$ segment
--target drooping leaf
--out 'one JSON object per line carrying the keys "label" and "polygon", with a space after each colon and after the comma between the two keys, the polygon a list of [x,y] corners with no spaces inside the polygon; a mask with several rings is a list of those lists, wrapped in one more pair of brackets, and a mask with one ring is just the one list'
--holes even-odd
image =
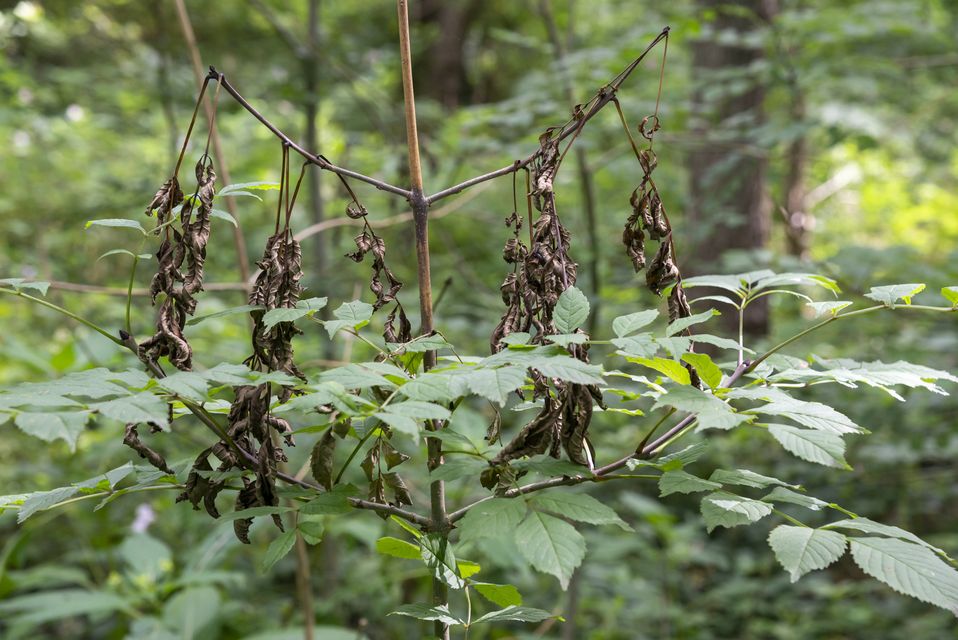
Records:
{"label": "drooping leaf", "polygon": [[104,219],[90,220],[85,223],[85,228],[88,229],[93,226],[99,226],[117,228],[129,228],[138,230],[142,235],[147,235],[147,233],[140,223],[134,220],[126,219],[119,219],[114,218],[110,219]]}
{"label": "drooping leaf", "polygon": [[825,568],[839,559],[845,552],[847,544],[845,536],[836,532],[812,528],[787,525],[780,525],[771,531],[768,541],[777,559],[784,569],[789,572],[793,583],[808,572]]}
{"label": "drooping leaf", "polygon": [[202,403],[209,399],[207,393],[207,382],[204,375],[196,372],[178,371],[157,380],[157,385],[166,391],[180,398],[197,403]]}
{"label": "drooping leaf", "polygon": [[446,625],[451,626],[463,625],[465,621],[455,616],[449,612],[448,605],[435,606],[431,606],[424,604],[408,604],[399,607],[387,615],[399,615],[411,617],[427,621],[439,621]]}
{"label": "drooping leaf", "polygon": [[61,439],[66,442],[71,452],[75,451],[77,439],[83,431],[90,414],[84,410],[75,412],[49,412],[39,413],[23,412],[17,413],[14,422],[20,430],[27,434],[45,441],[50,442]]}
{"label": "drooping leaf", "polygon": [[5,279],[0,279],[0,286],[8,286],[17,291],[28,290],[32,290],[38,292],[41,296],[45,296],[50,286],[50,282],[40,281],[28,281],[22,278],[7,278]]}
{"label": "drooping leaf", "polygon": [[941,293],[952,306],[953,307],[958,307],[958,286],[950,286],[941,288]]}
{"label": "drooping leaf", "polygon": [[674,360],[663,358],[637,358],[629,357],[628,360],[660,372],[681,385],[690,385],[691,381],[689,372],[682,364]]}
{"label": "drooping leaf", "polygon": [[617,515],[614,510],[587,494],[559,491],[536,493],[531,500],[531,504],[538,508],[575,521],[598,525],[609,524],[615,525],[626,531],[632,531],[631,527]]}
{"label": "drooping leaf", "polygon": [[494,538],[511,537],[527,512],[527,505],[522,499],[493,498],[488,500],[481,502],[468,511],[457,526],[463,541],[490,537]]}
{"label": "drooping leaf", "polygon": [[357,330],[368,324],[373,312],[373,305],[359,301],[345,302],[332,313],[338,320],[325,321],[324,325],[331,339],[335,333],[344,328],[349,328]]}
{"label": "drooping leaf", "polygon": [[948,557],[944,550],[930,544],[911,532],[892,525],[886,525],[866,518],[860,517],[830,523],[822,528],[833,529],[842,529],[858,531],[863,533],[904,540],[924,547],[942,556]]}
{"label": "drooping leaf", "polygon": [[470,391],[504,407],[509,395],[516,389],[524,384],[526,377],[526,369],[516,365],[508,365],[503,367],[478,369],[459,376]]}
{"label": "drooping leaf", "polygon": [[446,420],[451,416],[450,412],[446,407],[428,402],[412,400],[402,402],[394,403],[387,406],[386,410],[391,413],[407,416],[411,418],[421,419]]}
{"label": "drooping leaf", "polygon": [[264,181],[253,181],[255,182],[235,183],[223,186],[216,195],[221,196],[225,196],[236,191],[263,190],[280,190],[280,183]]}
{"label": "drooping leaf", "polygon": [[805,305],[813,309],[816,317],[833,316],[843,309],[853,304],[852,302],[846,301],[836,301],[832,302],[810,302]]}
{"label": "drooping leaf", "polygon": [[809,495],[798,493],[785,487],[777,486],[768,494],[761,499],[766,502],[794,504],[815,511],[820,511],[830,505],[827,502]]}
{"label": "drooping leaf", "polygon": [[563,589],[567,588],[573,571],[580,565],[585,553],[585,540],[573,526],[558,518],[542,513],[533,511],[516,527],[514,540],[521,554],[539,571],[553,575],[558,579]]}
{"label": "drooping leaf", "polygon": [[228,222],[235,227],[238,227],[238,223],[234,217],[229,212],[225,211],[215,208],[210,208],[210,217],[220,219]]}
{"label": "drooping leaf", "polygon": [[296,529],[290,529],[272,541],[268,547],[262,563],[262,571],[267,572],[277,562],[286,555],[287,555],[294,545],[296,537]]}
{"label": "drooping leaf", "polygon": [[522,599],[521,595],[516,587],[512,585],[504,585],[489,583],[475,583],[470,585],[481,595],[491,602],[501,607],[518,606],[522,605]]}
{"label": "drooping leaf", "polygon": [[707,354],[688,353],[684,353],[681,359],[685,362],[691,364],[702,381],[706,383],[710,388],[715,389],[720,386],[724,376],[721,370],[712,360]]}
{"label": "drooping leaf", "polygon": [[803,401],[792,398],[780,398],[765,405],[750,409],[746,412],[786,417],[810,428],[835,434],[860,433],[865,433],[864,429],[856,424],[848,417],[831,407],[820,403]]}
{"label": "drooping leaf", "polygon": [[124,423],[147,423],[152,422],[164,428],[169,426],[166,401],[150,392],[142,392],[134,395],[89,405],[90,409],[97,411],[103,415]]}
{"label": "drooping leaf", "polygon": [[736,469],[732,470],[718,469],[713,472],[709,478],[710,481],[720,483],[724,485],[732,485],[745,486],[753,488],[764,488],[770,486],[781,486],[793,488],[797,488],[797,486],[786,483],[776,478],[759,474],[747,469]]}
{"label": "drooping leaf", "polygon": [[420,550],[422,560],[431,571],[434,577],[454,589],[461,589],[465,586],[465,582],[458,572],[458,566],[452,545],[446,538],[433,534],[420,538]]}

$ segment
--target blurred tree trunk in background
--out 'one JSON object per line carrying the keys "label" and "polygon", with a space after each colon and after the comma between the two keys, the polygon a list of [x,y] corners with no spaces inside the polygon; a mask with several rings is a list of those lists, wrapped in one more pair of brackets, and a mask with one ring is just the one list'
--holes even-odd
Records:
{"label": "blurred tree trunk in background", "polygon": [[465,60],[466,35],[482,4],[479,0],[421,0],[416,8],[414,20],[424,26],[431,27],[425,40],[429,42],[428,48],[417,60],[418,68],[414,67],[416,91],[436,101],[451,110],[467,102],[470,93]]}
{"label": "blurred tree trunk in background", "polygon": [[[753,37],[756,29],[775,17],[776,3],[769,0],[698,0],[699,13],[712,28],[692,43],[693,76],[696,88],[693,94],[691,127],[697,143],[689,158],[690,180],[689,228],[699,230],[694,250],[683,258],[690,273],[714,272],[720,270],[722,254],[731,250],[758,250],[766,247],[770,224],[770,204],[765,194],[767,159],[765,150],[754,143],[752,133],[765,122],[763,106],[766,88],[755,70],[764,57],[764,39]],[[752,336],[768,333],[768,308],[761,300],[750,306],[745,319],[745,332]],[[726,313],[722,319],[728,328],[738,325],[734,314]]]}

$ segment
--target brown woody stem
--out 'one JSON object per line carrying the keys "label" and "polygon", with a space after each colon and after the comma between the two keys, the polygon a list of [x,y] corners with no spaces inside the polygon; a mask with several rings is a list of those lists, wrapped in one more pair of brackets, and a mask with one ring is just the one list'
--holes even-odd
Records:
{"label": "brown woody stem", "polygon": [[[408,198],[412,208],[414,221],[421,320],[420,335],[429,335],[434,331],[428,232],[428,213],[429,203],[424,196],[413,81],[407,0],[397,0],[397,6],[406,131],[411,190]],[[444,481],[436,480],[430,484],[431,514],[429,529],[442,535],[441,545],[445,546],[448,542],[449,523],[446,508]],[[440,440],[427,438],[428,468],[432,471],[443,464]],[[434,606],[448,605],[448,592],[446,584],[435,576],[432,581]],[[434,626],[435,637],[449,640],[449,626],[437,619]],[[427,351],[424,355],[423,368],[427,371],[436,365],[436,351]],[[426,428],[437,431],[442,425],[437,421],[429,421]]]}

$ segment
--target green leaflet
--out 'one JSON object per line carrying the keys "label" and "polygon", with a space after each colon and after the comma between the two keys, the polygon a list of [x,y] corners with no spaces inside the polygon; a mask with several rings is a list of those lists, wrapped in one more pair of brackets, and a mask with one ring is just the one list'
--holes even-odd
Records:
{"label": "green leaflet", "polygon": [[631,527],[612,509],[591,496],[583,493],[571,493],[564,491],[552,491],[535,494],[529,501],[534,507],[548,511],[568,519],[596,525],[613,524],[626,531],[632,531]]}
{"label": "green leaflet", "polygon": [[659,313],[658,309],[651,309],[617,317],[614,319],[612,325],[613,331],[617,337],[622,338],[628,336],[651,323],[658,317]]}
{"label": "green leaflet", "polygon": [[509,606],[501,610],[488,613],[473,621],[472,624],[476,624],[490,622],[510,621],[527,622],[540,622],[549,618],[555,617],[553,613],[543,610],[529,607]]}
{"label": "green leaflet", "polygon": [[424,604],[407,604],[398,608],[387,615],[399,615],[406,616],[428,621],[439,621],[446,625],[453,626],[465,624],[465,621],[451,614],[447,605],[437,606],[431,606]]}
{"label": "green leaflet", "polygon": [[274,564],[287,555],[294,545],[296,537],[296,529],[290,529],[271,542],[263,559],[261,567],[263,572],[268,572]]}
{"label": "green leaflet", "polygon": [[946,609],[958,616],[958,573],[934,553],[925,547],[894,538],[860,537],[849,537],[851,552],[855,562],[863,571],[899,592]]}
{"label": "green leaflet", "polygon": [[527,505],[522,499],[493,498],[478,504],[467,512],[458,525],[462,541],[475,540],[485,537],[511,537],[527,512]]}
{"label": "green leaflet", "polygon": [[723,486],[719,483],[697,477],[681,470],[672,470],[664,473],[660,478],[658,482],[661,498],[676,493],[686,494],[704,491],[710,491],[715,489],[719,489]]}
{"label": "green leaflet", "polygon": [[553,321],[559,334],[571,334],[584,323],[588,316],[590,309],[589,300],[580,290],[573,286],[566,289],[560,294],[553,313]]}
{"label": "green leaflet", "polygon": [[769,432],[782,446],[785,450],[804,460],[826,466],[845,469],[851,468],[844,459],[845,443],[839,435],[831,433],[778,424],[768,424]]}
{"label": "green leaflet", "polygon": [[400,539],[388,536],[377,539],[375,547],[377,552],[381,554],[406,559],[412,559],[417,560],[421,559],[421,554],[420,547]]}
{"label": "green leaflet", "polygon": [[720,491],[709,495],[702,499],[701,506],[701,512],[704,518],[709,534],[717,527],[732,527],[755,522],[772,513],[772,505],[726,492]]}
{"label": "green leaflet", "polygon": [[473,583],[471,586],[484,597],[491,602],[501,607],[518,606],[522,605],[522,599],[521,595],[516,587],[512,585],[504,585],[488,583]]}
{"label": "green leaflet", "polygon": [[786,525],[780,525],[770,532],[768,542],[780,564],[790,573],[791,581],[795,582],[804,574],[814,570],[823,569],[839,559],[844,553],[847,545],[845,536],[836,532],[819,529]]}
{"label": "green leaflet", "polygon": [[515,530],[514,539],[519,551],[534,568],[542,572],[551,574],[558,579],[563,589],[567,588],[573,571],[581,562],[585,553],[585,540],[574,527],[563,520],[546,514],[533,511]]}
{"label": "green leaflet", "polygon": [[926,285],[922,283],[913,283],[909,284],[901,284],[873,287],[865,295],[865,297],[883,304],[893,309],[899,300],[904,301],[905,305],[910,305],[913,297],[925,289]]}
{"label": "green leaflet", "polygon": [[666,336],[672,336],[686,330],[690,326],[704,322],[715,316],[721,315],[720,312],[714,309],[710,309],[701,313],[695,314],[691,316],[680,318],[669,324],[665,333]]}

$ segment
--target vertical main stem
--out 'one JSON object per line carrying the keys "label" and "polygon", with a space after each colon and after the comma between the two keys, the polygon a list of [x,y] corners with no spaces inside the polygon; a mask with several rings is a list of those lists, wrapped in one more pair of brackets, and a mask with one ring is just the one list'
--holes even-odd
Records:
{"label": "vertical main stem", "polygon": [[[407,0],[397,0],[400,47],[409,168],[411,185],[410,203],[412,207],[414,220],[421,321],[420,334],[427,335],[434,331],[428,232],[428,204],[424,195],[413,82]],[[446,544],[450,526],[446,509],[444,483],[440,480],[430,484],[431,514],[430,529],[443,537],[442,545]],[[432,470],[442,465],[441,442],[434,438],[427,438],[428,454],[428,468]],[[448,605],[448,592],[445,582],[433,577],[433,605],[438,606]],[[434,627],[436,637],[445,640],[449,639],[449,626],[437,620]],[[437,364],[435,350],[424,353],[424,369],[429,370]],[[426,424],[430,430],[440,429],[440,422],[432,421]]]}

